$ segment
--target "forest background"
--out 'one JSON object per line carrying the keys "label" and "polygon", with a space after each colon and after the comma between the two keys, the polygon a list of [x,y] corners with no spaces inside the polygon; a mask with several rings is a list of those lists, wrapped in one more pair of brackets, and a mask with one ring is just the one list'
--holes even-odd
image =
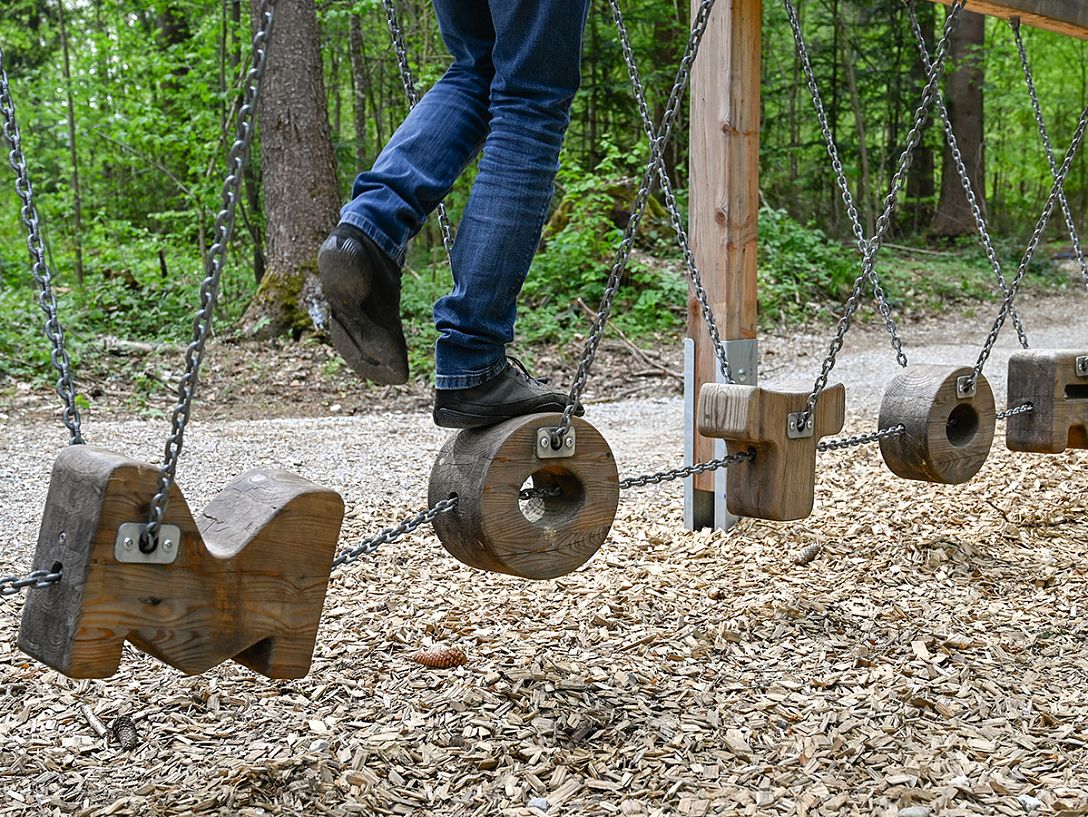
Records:
{"label": "forest background", "polygon": [[[173,343],[187,341],[249,55],[250,7],[239,0],[6,0],[0,15],[0,37],[66,330],[75,358],[92,354],[101,336]],[[312,287],[315,254],[359,170],[368,166],[408,108],[379,0],[279,0],[258,132],[224,281],[217,330],[221,337],[278,337],[321,343],[322,309]],[[519,344],[568,344],[587,328],[585,308],[598,300],[648,152],[607,3],[593,3],[586,33],[582,89],[575,103],[552,214],[521,303]],[[781,3],[765,2],[760,237],[761,321],[776,324],[835,320],[857,272],[859,258]],[[871,233],[925,80],[902,0],[799,0],[800,12],[827,112],[866,231]],[[1052,183],[1008,24],[972,15],[957,30],[943,85],[956,131],[1007,271],[1014,271]],[[996,288],[938,124],[931,121],[924,132],[879,270],[895,308],[910,315],[944,309],[952,301],[994,299]],[[616,313],[617,327],[638,342],[667,342],[684,328],[687,286],[668,218],[656,201],[636,249]],[[34,297],[13,175],[0,206],[0,382],[45,378],[49,358]],[[1088,42],[1025,28],[1027,46],[1059,162],[1088,98]],[[660,117],[686,37],[691,12],[685,0],[626,0],[623,5],[653,112]],[[410,249],[404,297],[414,372],[430,372],[431,304],[452,285],[437,224],[432,219]],[[397,0],[412,65],[422,89],[440,77],[448,61],[429,5],[425,0]],[[1069,249],[1060,214],[1055,215],[1027,286],[1069,288],[1077,279],[1057,263]],[[683,208],[687,183],[686,112],[666,158]],[[1088,208],[1088,162],[1082,152],[1065,187],[1079,224]],[[932,45],[945,20],[945,8],[919,0],[915,8]],[[471,167],[447,199],[454,225],[472,187]]]}

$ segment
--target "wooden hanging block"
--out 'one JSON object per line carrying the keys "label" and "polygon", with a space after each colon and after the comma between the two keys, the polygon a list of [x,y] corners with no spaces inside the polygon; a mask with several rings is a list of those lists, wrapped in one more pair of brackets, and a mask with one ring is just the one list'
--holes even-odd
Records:
{"label": "wooden hanging block", "polygon": [[804,436],[790,436],[790,416],[805,411],[810,392],[782,392],[759,387],[725,384],[705,384],[700,391],[698,416],[701,435],[725,439],[729,455],[754,449],[754,460],[729,466],[726,482],[727,509],[734,515],[780,521],[801,519],[811,515],[814,502],[817,445],[821,438],[841,431],[845,420],[845,387],[841,384],[830,385],[822,392]]}
{"label": "wooden hanging block", "polygon": [[[615,517],[619,493],[617,465],[608,444],[592,424],[574,417],[575,454],[558,458],[538,456],[537,442],[542,430],[557,427],[561,414],[539,414],[513,419],[489,428],[466,430],[451,436],[439,453],[430,477],[429,500],[431,505],[455,495],[459,498],[455,509],[434,519],[435,531],[446,550],[468,566],[533,579],[546,579],[568,574],[590,559],[605,541]],[[520,500],[522,488],[557,489],[557,495]]]}
{"label": "wooden hanging block", "polygon": [[881,429],[904,425],[904,433],[879,440],[881,453],[890,470],[900,477],[937,483],[956,484],[967,482],[981,469],[991,449],[996,423],[995,403],[991,387],[984,375],[977,376],[973,394],[961,394],[960,384],[973,375],[973,368],[923,364],[909,366],[891,382],[883,397],[879,417],[879,425]]}
{"label": "wooden hanging block", "polygon": [[1008,408],[1014,409],[1029,403],[1034,407],[1030,412],[1009,417],[1006,426],[1006,443],[1008,448],[1015,451],[1057,454],[1069,448],[1088,449],[1088,350],[1025,350],[1014,353],[1010,358],[1008,372]]}
{"label": "wooden hanging block", "polygon": [[117,672],[125,640],[187,674],[199,674],[229,658],[272,678],[299,678],[308,672],[344,509],[340,495],[291,474],[271,469],[254,470],[235,479],[195,519],[176,484],[172,490],[163,523],[181,533],[177,543],[163,535],[155,555],[166,559],[176,549],[176,557],[171,564],[127,563],[117,558],[134,550],[117,537],[122,524],[145,522],[157,484],[157,468],[92,446],[72,446],[62,451],[54,466],[34,563],[35,568],[62,566],[62,580],[27,597],[18,644],[23,651],[72,678],[105,678]]}

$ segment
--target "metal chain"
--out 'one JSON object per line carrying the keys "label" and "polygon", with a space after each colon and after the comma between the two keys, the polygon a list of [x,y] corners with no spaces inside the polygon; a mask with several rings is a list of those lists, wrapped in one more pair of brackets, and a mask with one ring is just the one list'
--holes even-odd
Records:
{"label": "metal chain", "polygon": [[15,595],[25,589],[36,590],[45,588],[58,581],[63,577],[60,570],[55,571],[39,570],[33,572],[22,578],[13,575],[0,578],[0,596],[8,596]]}
{"label": "metal chain", "polygon": [[[946,140],[958,174],[985,252],[1002,293],[1007,294],[1009,290],[1002,269],[1001,263],[994,248],[985,217],[982,212],[971,180],[963,159],[942,94],[938,90],[934,104],[944,124]],[[930,59],[924,36],[915,9],[913,0],[906,0],[910,23],[919,51],[923,67],[927,72],[930,68]],[[1022,348],[1029,349],[1029,343],[1018,313],[1013,309],[1010,314]]]}
{"label": "metal chain", "polygon": [[[1010,19],[1010,24],[1013,31],[1019,55],[1040,135],[1052,175],[1056,178],[1058,170],[1055,160],[1051,141],[1039,101],[1032,71],[1027,56],[1020,29],[1020,17]],[[1059,191],[1059,200],[1064,216],[1068,232],[1074,248],[1075,257],[1079,264],[1085,284],[1088,287],[1088,265],[1064,189]]]}
{"label": "metal chain", "polygon": [[[400,76],[410,110],[415,107],[419,99],[413,74],[410,66],[407,49],[395,5],[394,0],[383,0],[387,24],[398,62]],[[452,258],[454,235],[444,202],[440,202],[437,208],[438,218],[443,243],[451,269],[453,263]]]}
{"label": "metal chain", "polygon": [[57,303],[52,285],[52,275],[47,263],[37,210],[35,205],[14,104],[10,91],[9,80],[3,60],[3,51],[0,47],[0,113],[3,119],[3,133],[10,149],[8,161],[16,176],[16,191],[22,203],[21,217],[27,232],[27,245],[32,263],[32,274],[39,291],[37,303],[46,316],[43,331],[52,348],[51,363],[58,376],[55,389],[64,406],[62,419],[69,432],[71,445],[82,444],[81,420],[77,404],[77,396],[72,375],[70,358],[65,348],[63,330],[59,320]]}
{"label": "metal chain", "polygon": [[1041,239],[1059,196],[1063,189],[1065,180],[1071,169],[1075,158],[1082,144],[1088,124],[1088,105],[1082,113],[1071,145],[1057,174],[1042,213],[1039,218],[1032,236],[1011,286],[1002,303],[996,319],[980,353],[973,372],[967,385],[972,387],[981,374],[997,340]]}
{"label": "metal chain", "polygon": [[[822,102],[822,97],[816,80],[795,6],[787,0],[785,7],[794,37],[795,45],[812,99],[824,142],[829,155],[841,196],[851,223],[851,227],[863,260],[863,271],[870,242],[866,236],[855,203]],[[879,311],[900,365],[906,367],[907,361],[889,305],[874,264],[870,264],[856,285],[867,279],[873,289]],[[883,239],[881,235],[873,240]]]}
{"label": "metal chain", "polygon": [[439,515],[452,511],[458,505],[458,498],[455,494],[448,498],[440,501],[427,510],[392,527],[385,529],[378,534],[365,540],[353,548],[342,552],[332,562],[332,568],[340,567],[364,555],[373,555],[382,545],[394,542],[403,536],[414,531],[423,525],[432,523]]}
{"label": "metal chain", "polygon": [[829,440],[819,442],[816,450],[822,453],[873,443],[886,438],[901,436],[907,430],[903,423],[867,434]]}
{"label": "metal chain", "polygon": [[623,490],[685,478],[698,474],[715,471],[742,462],[752,461],[755,457],[754,448],[743,452],[685,467],[624,479],[619,482],[619,488]]}
{"label": "metal chain", "polygon": [[637,231],[645,211],[654,182],[658,165],[663,162],[662,156],[664,147],[670,139],[675,118],[690,75],[691,66],[698,54],[699,47],[716,0],[701,0],[693,25],[666,107],[658,132],[651,144],[651,155],[633,204],[631,214],[609,275],[601,302],[588,338],[585,344],[576,374],[568,396],[568,401],[558,425],[552,432],[553,446],[558,447],[571,425],[608,320],[611,314],[618,288],[623,278]]}
{"label": "metal chain", "polygon": [[554,498],[562,495],[562,488],[558,485],[545,488],[537,488],[523,489],[519,491],[519,499],[523,501],[527,501],[540,498]]}
{"label": "metal chain", "polygon": [[1034,411],[1034,405],[1030,402],[1023,405],[997,413],[996,418],[999,420],[1004,420],[1017,415],[1029,413]]}
{"label": "metal chain", "polygon": [[[922,94],[921,103],[915,112],[914,119],[877,223],[876,233],[865,245],[861,273],[856,279],[844,313],[805,409],[799,416],[799,425],[804,426],[813,414],[817,401],[825,388],[855,313],[860,305],[860,298],[864,282],[870,280],[875,268],[875,256],[881,247],[909,169],[936,94],[936,90],[948,55],[950,36],[957,26],[966,0],[955,0],[946,19],[942,37],[938,44],[934,61]],[[822,128],[830,136],[830,131],[809,60],[795,9],[792,0],[784,0],[794,33],[794,37]],[[906,364],[906,357],[897,349],[897,358],[902,366]]]}
{"label": "metal chain", "polygon": [[[695,259],[667,170],[662,152],[656,170],[660,186],[672,224],[701,313],[708,330],[721,373],[728,383],[734,382],[726,350]],[[639,69],[635,60],[629,34],[617,0],[609,0],[624,58],[646,136],[652,145],[655,138],[655,131]]]}
{"label": "metal chain", "polygon": [[158,534],[162,524],[170,492],[173,485],[207,339],[210,333],[229,241],[233,231],[243,171],[254,132],[253,117],[267,57],[267,43],[273,16],[274,0],[263,0],[259,13],[261,22],[252,40],[252,66],[246,76],[243,103],[238,111],[235,140],[231,147],[228,160],[228,172],[222,187],[222,208],[215,218],[215,242],[209,251],[206,261],[206,276],[200,286],[200,307],[194,319],[192,339],[186,351],[186,370],[178,383],[178,400],[172,415],[172,431],[165,448],[164,460],[159,472],[156,494],[151,501],[148,525],[140,543],[140,550],[146,553],[152,552],[158,547]]}

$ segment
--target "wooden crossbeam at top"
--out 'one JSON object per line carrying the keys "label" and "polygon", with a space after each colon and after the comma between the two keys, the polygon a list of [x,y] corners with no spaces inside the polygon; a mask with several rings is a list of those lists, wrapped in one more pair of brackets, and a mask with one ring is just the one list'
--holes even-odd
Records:
{"label": "wooden crossbeam at top", "polygon": [[[1049,30],[1083,39],[1088,39],[1088,0],[968,0],[965,10],[1005,18],[1020,17],[1023,24]],[[953,0],[937,0],[950,6]]]}

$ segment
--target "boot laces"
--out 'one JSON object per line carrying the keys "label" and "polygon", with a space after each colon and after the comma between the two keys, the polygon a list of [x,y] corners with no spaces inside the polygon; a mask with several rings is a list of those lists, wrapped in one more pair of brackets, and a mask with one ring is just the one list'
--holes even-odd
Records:
{"label": "boot laces", "polygon": [[519,359],[513,356],[508,355],[507,359],[514,369],[516,374],[523,378],[530,383],[541,385],[547,385],[550,379],[546,378],[538,378],[531,375],[524,363]]}

